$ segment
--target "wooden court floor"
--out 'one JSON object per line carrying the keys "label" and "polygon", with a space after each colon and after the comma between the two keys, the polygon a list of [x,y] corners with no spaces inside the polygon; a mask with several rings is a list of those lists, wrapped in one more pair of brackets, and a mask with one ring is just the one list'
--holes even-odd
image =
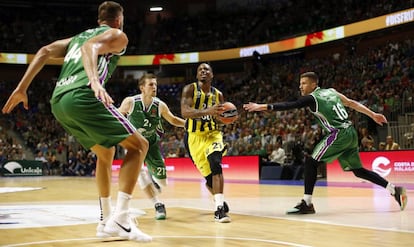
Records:
{"label": "wooden court floor", "polygon": [[[361,188],[322,186],[315,187],[314,203],[317,213],[313,215],[286,215],[285,210],[295,205],[301,198],[303,191],[302,185],[274,185],[231,183],[225,183],[225,196],[230,208],[231,223],[223,224],[214,222],[212,198],[204,187],[203,181],[184,181],[170,180],[169,186],[160,196],[167,208],[167,220],[155,221],[153,205],[138,188],[135,190],[131,213],[138,220],[140,229],[151,235],[154,240],[150,243],[139,243],[121,240],[115,238],[102,240],[95,237],[95,230],[98,217],[98,204],[96,198],[96,188],[94,178],[61,177],[20,177],[10,178],[0,177],[0,246],[173,246],[219,247],[224,246],[374,246],[380,247],[414,246],[414,204],[410,200],[414,195],[413,189],[408,191],[409,202],[405,211],[401,212],[393,198],[384,190],[378,187]],[[113,197],[115,202],[117,183],[114,179],[113,188]]]}

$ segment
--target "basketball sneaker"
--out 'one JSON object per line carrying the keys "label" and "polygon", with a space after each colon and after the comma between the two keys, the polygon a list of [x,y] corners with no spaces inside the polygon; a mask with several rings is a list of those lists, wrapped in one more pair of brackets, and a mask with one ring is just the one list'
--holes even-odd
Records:
{"label": "basketball sneaker", "polygon": [[315,214],[315,210],[313,205],[312,203],[309,205],[306,204],[305,200],[302,199],[295,207],[286,211],[286,214]]}
{"label": "basketball sneaker", "polygon": [[229,208],[228,204],[224,201],[223,204],[223,208],[225,213],[228,213],[229,212]]}
{"label": "basketball sneaker", "polygon": [[223,204],[223,208],[225,213],[228,213],[229,212],[229,208],[228,204],[224,201]]}
{"label": "basketball sneaker", "polygon": [[126,239],[139,242],[148,242],[152,241],[152,237],[144,233],[128,218],[128,223],[123,225],[122,225],[116,221],[115,217],[111,217],[106,223],[104,228],[103,231],[113,237],[119,237],[123,239]]}
{"label": "basketball sneaker", "polygon": [[223,206],[218,206],[216,211],[215,212],[215,221],[221,223],[227,223],[231,222],[231,220],[230,218],[226,213]]}
{"label": "basketball sneaker", "polygon": [[159,220],[163,220],[166,219],[166,212],[165,205],[162,203],[156,203],[155,206],[155,219]]}
{"label": "basketball sneaker", "polygon": [[96,229],[96,237],[101,238],[106,238],[111,237],[111,235],[105,232],[104,233],[105,222],[103,221],[99,221],[99,222]]}
{"label": "basketball sneaker", "polygon": [[405,208],[407,204],[407,200],[408,200],[406,193],[406,189],[404,187],[400,187],[396,186],[395,189],[394,197],[395,199],[398,203],[400,207],[400,209],[402,212]]}

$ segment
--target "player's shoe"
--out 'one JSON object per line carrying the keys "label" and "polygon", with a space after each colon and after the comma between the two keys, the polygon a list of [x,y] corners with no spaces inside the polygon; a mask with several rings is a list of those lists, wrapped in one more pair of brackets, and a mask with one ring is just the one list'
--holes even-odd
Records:
{"label": "player's shoe", "polygon": [[166,219],[166,212],[165,205],[162,203],[156,203],[155,206],[155,219],[159,220],[163,220]]}
{"label": "player's shoe", "polygon": [[228,204],[224,201],[223,204],[223,208],[225,213],[228,213],[229,212],[229,208]]}
{"label": "player's shoe", "polygon": [[99,222],[96,229],[96,237],[101,238],[106,238],[111,237],[111,235],[105,232],[104,233],[105,222],[103,221],[99,221]]}
{"label": "player's shoe", "polygon": [[400,209],[402,212],[405,208],[406,207],[408,198],[406,194],[406,189],[404,187],[400,187],[396,186],[395,188],[395,192],[394,197],[395,199],[398,203],[400,207]]}
{"label": "player's shoe", "polygon": [[315,210],[313,205],[312,203],[309,205],[306,204],[305,200],[302,199],[295,207],[286,211],[286,214],[315,214]]}
{"label": "player's shoe", "polygon": [[116,221],[114,217],[111,217],[106,223],[104,228],[103,231],[113,237],[119,237],[123,239],[126,239],[139,242],[148,242],[152,241],[152,237],[144,233],[139,229],[137,227],[129,218],[128,220],[128,224],[124,225],[122,225]]}
{"label": "player's shoe", "polygon": [[227,223],[231,222],[231,220],[230,218],[226,213],[223,206],[218,206],[216,211],[215,212],[215,221],[221,223]]}

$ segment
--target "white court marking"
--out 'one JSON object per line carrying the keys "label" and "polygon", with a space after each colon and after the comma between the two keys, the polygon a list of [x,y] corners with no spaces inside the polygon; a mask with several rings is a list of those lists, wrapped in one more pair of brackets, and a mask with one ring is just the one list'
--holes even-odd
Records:
{"label": "white court marking", "polygon": [[[407,207],[404,212],[400,212],[392,198],[386,197],[379,197],[378,203],[373,204],[372,198],[358,198],[354,197],[348,198],[341,197],[333,198],[316,198],[315,200],[319,201],[318,213],[314,215],[310,215],[290,216],[286,215],[284,209],[291,205],[292,199],[286,198],[263,197],[259,200],[256,198],[231,198],[230,202],[231,212],[236,214],[285,220],[296,221],[311,222],[329,225],[356,227],[360,227],[368,229],[414,233],[414,229],[410,222],[414,212],[411,207]],[[99,218],[99,207],[96,201],[73,201],[70,203],[60,204],[56,202],[52,202],[28,205],[29,204],[0,204],[0,229],[12,229],[32,227],[57,226],[65,226],[69,225],[97,223]],[[169,207],[187,208],[201,210],[211,210],[209,206],[213,202],[208,198],[203,198],[199,199],[167,199],[163,202]],[[153,211],[153,203],[146,199],[136,199],[132,201],[130,215],[137,217],[147,214],[141,209]],[[334,210],[323,207],[327,204],[336,209]],[[352,205],[354,201],[359,201],[358,205]],[[366,210],[360,204],[369,206]],[[261,207],[262,204],[267,207]]]}
{"label": "white court marking", "polygon": [[[251,238],[232,237],[212,236],[153,236],[153,243],[157,238],[170,239],[210,239],[215,240],[219,239],[226,240],[235,240],[247,242],[257,242],[274,244],[281,245],[297,247],[311,247],[308,245],[303,245],[290,242],[263,239]],[[53,240],[33,242],[21,243],[17,244],[5,245],[2,247],[15,247],[22,246],[39,245],[44,244],[63,243],[67,242],[71,243],[77,241],[82,241],[101,240],[106,241],[99,238],[76,238],[74,239],[69,239]]]}
{"label": "white court marking", "polygon": [[[55,204],[57,205],[50,204],[44,205],[38,204],[40,205],[4,205],[0,206],[0,229],[36,228],[40,227],[63,226],[96,223],[98,222],[100,209],[98,205],[63,205]],[[131,217],[138,217],[146,214],[146,212],[140,209],[135,208],[131,208],[130,213]]]}
{"label": "white court marking", "polygon": [[0,187],[0,193],[8,193],[17,192],[28,191],[44,189],[43,187]]}
{"label": "white court marking", "polygon": [[[4,205],[0,206],[0,229],[36,228],[40,227],[57,226],[63,226],[84,224],[97,223],[99,208],[97,205],[71,205],[49,204],[40,204],[36,205]],[[251,238],[212,236],[159,236],[153,236],[153,240],[160,239],[174,239],[178,238],[197,239],[212,239],[235,240],[247,242],[257,242],[299,247],[307,247],[307,245],[302,245],[294,243],[274,240]],[[72,242],[90,241],[97,240],[108,241],[108,239],[92,238],[77,238],[73,239],[60,239],[43,241],[20,243],[3,246],[11,247],[37,245]],[[131,215],[136,217],[141,216],[146,214],[146,212],[137,208],[133,208],[129,211]]]}

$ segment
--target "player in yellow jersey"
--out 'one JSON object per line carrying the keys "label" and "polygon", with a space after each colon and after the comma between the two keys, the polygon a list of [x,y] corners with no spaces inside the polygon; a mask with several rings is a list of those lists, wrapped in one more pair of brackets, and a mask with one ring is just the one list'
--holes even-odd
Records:
{"label": "player in yellow jersey", "polygon": [[223,187],[224,189],[224,182],[221,164],[223,153],[227,150],[223,141],[223,137],[218,125],[216,118],[224,110],[221,104],[225,102],[222,92],[212,86],[213,74],[211,66],[206,63],[201,63],[197,69],[197,82],[186,85],[183,89],[181,100],[181,111],[182,117],[186,119],[185,129],[186,133],[184,142],[187,150],[193,162],[201,174],[206,180],[206,185],[208,189],[214,197],[215,203],[215,221],[222,223],[230,222],[231,220],[227,213],[229,209],[227,204],[224,200]]}

